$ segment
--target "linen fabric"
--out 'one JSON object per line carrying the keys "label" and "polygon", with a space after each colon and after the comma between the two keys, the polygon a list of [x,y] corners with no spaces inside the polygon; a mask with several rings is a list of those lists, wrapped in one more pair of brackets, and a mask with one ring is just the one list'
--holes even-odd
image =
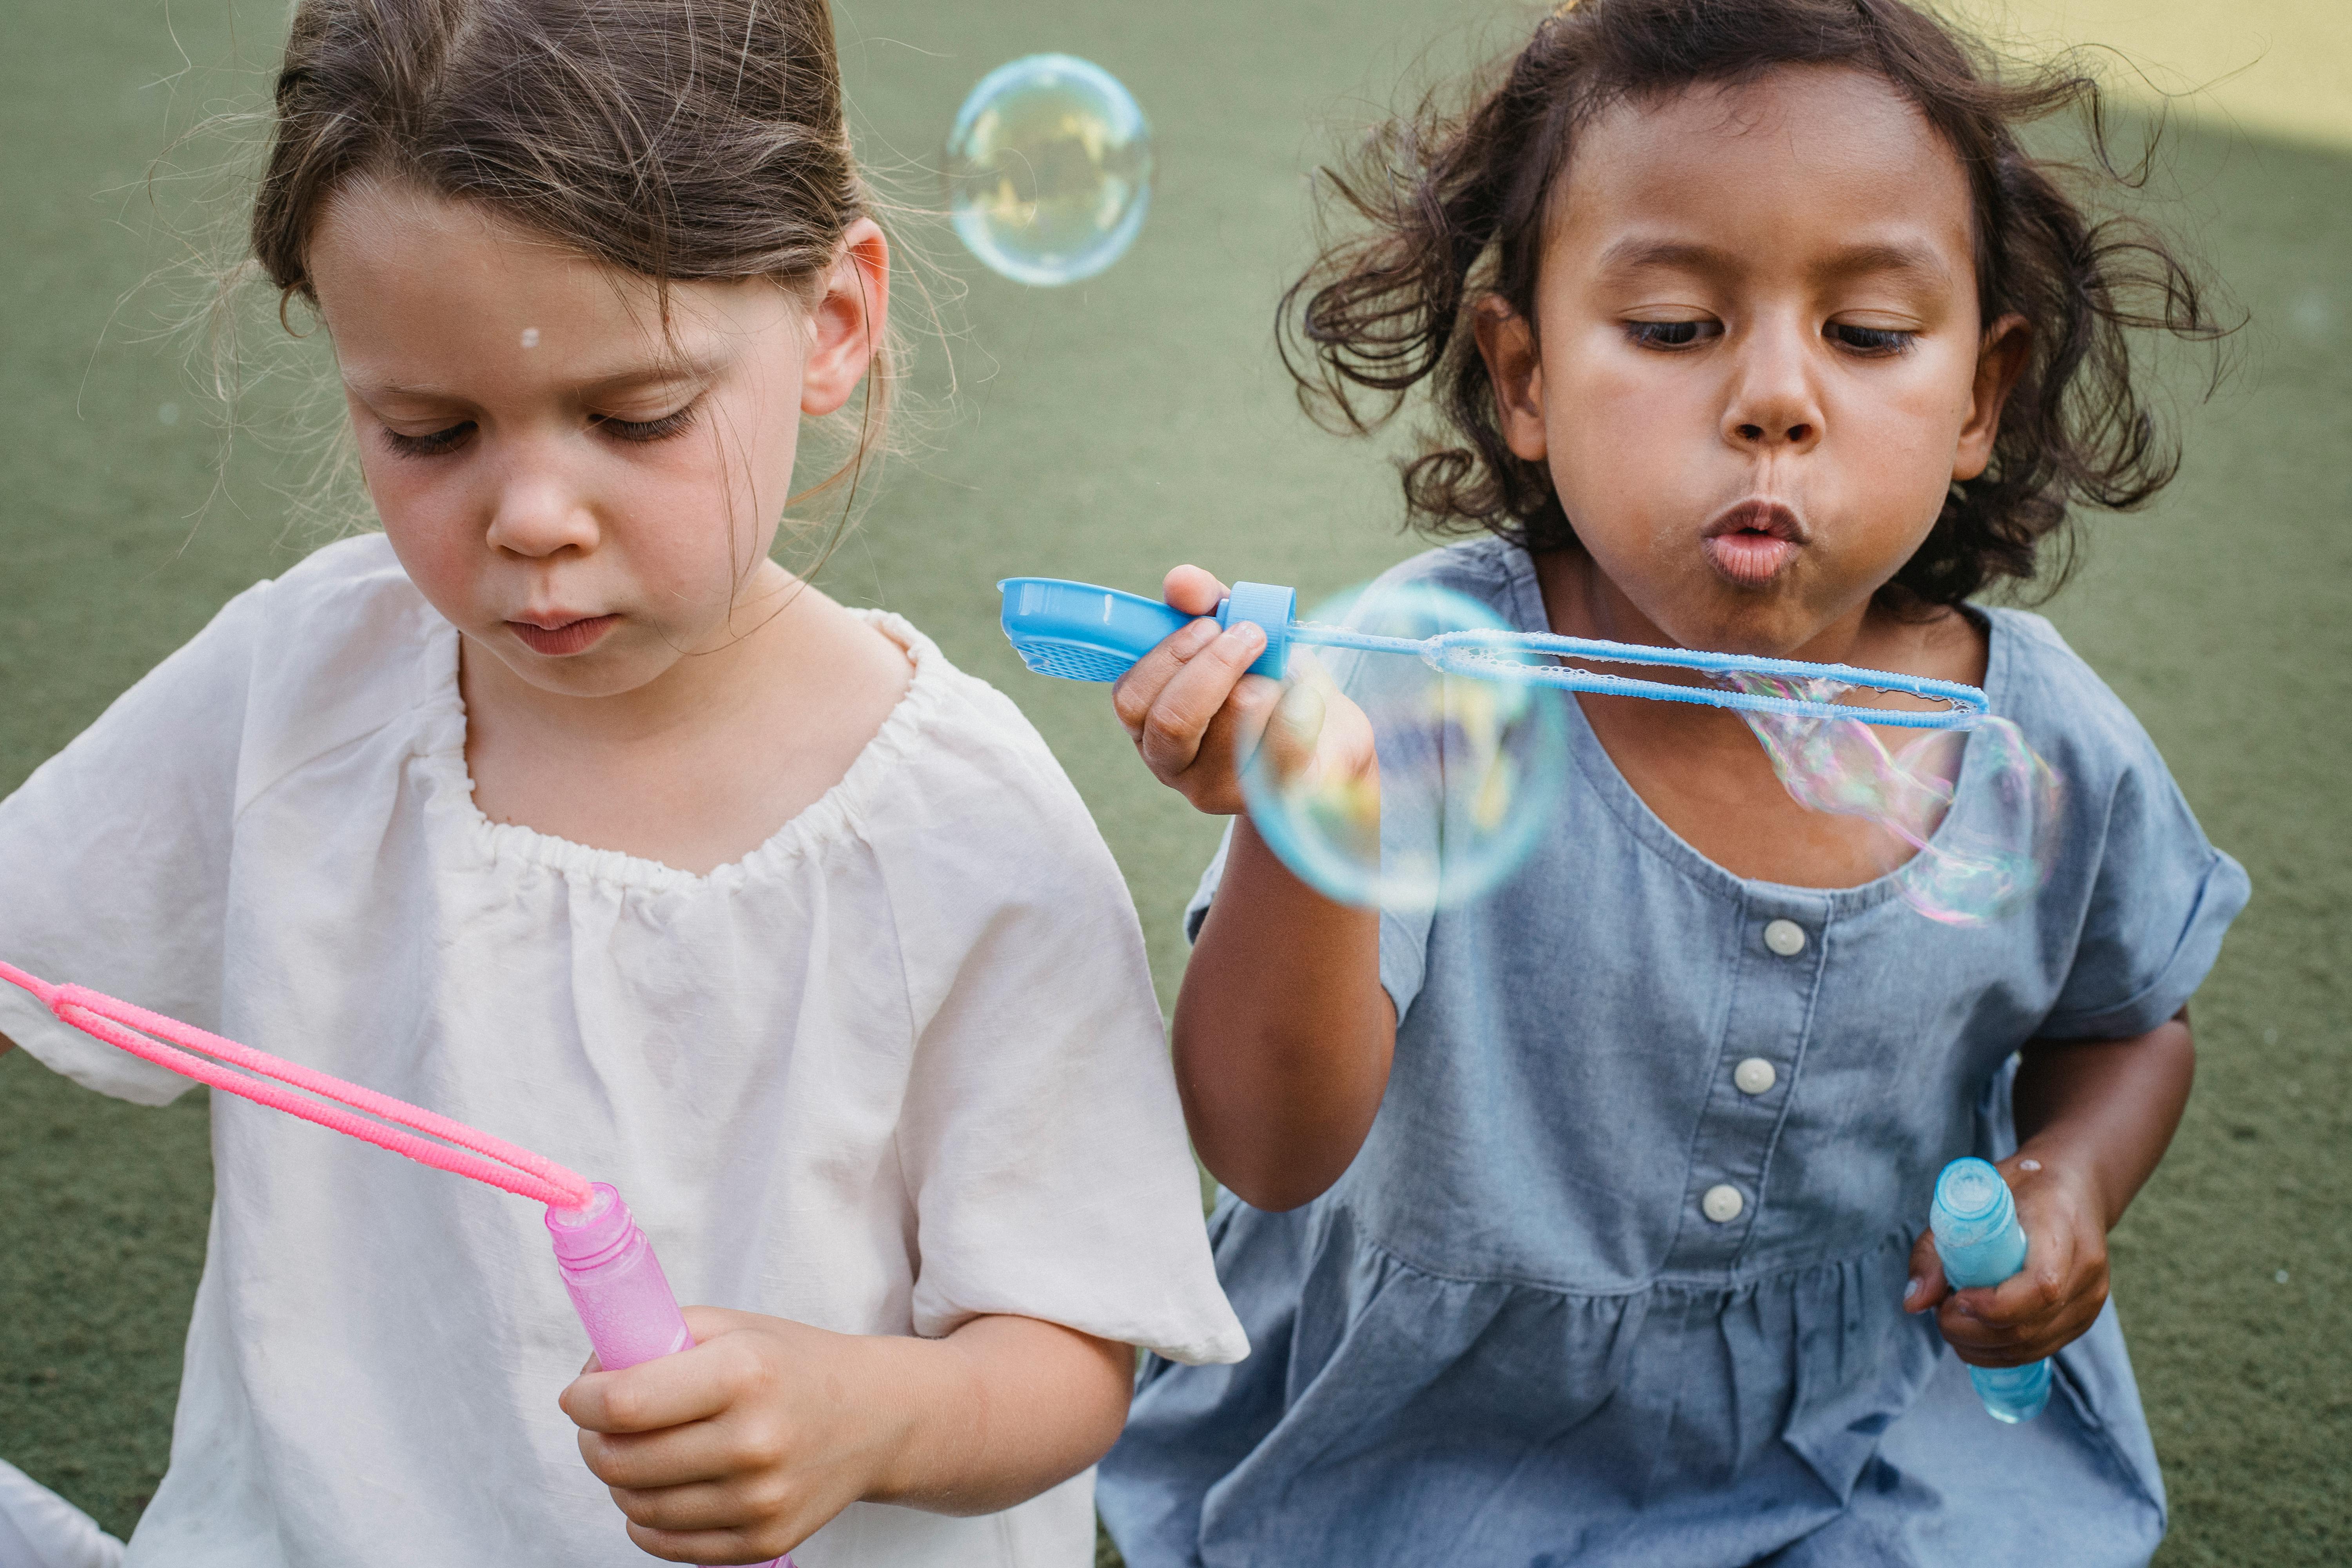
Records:
{"label": "linen fabric", "polygon": [[[871,616],[913,661],[911,687],[841,782],[749,857],[701,877],[488,821],[471,801],[457,637],[376,535],[333,545],[239,597],[0,806],[0,953],[54,982],[76,981],[476,1124],[619,1188],[682,1301],[753,1310],[844,1332],[943,1335],[979,1313],[1030,1314],[1187,1362],[1238,1358],[1246,1344],[1215,1283],[1139,931],[1118,870],[1060,769],[1013,706],[894,616]],[[555,1401],[588,1355],[536,1206],[226,1095],[211,1103],[216,1191],[166,1476],[130,1543],[127,1563],[191,1568],[645,1563]],[[1091,1563],[1090,1473],[1003,1513],[968,1520],[857,1504],[794,1553],[803,1567]],[[85,1086],[152,1105],[181,1094],[186,1080],[68,1029],[14,991],[0,999],[0,1032]]]}
{"label": "linen fabric", "polygon": [[[2129,1037],[2169,1019],[2195,991],[2249,891],[2242,868],[2209,845],[2144,731],[2043,619],[1990,609],[1988,696],[2064,780],[2056,864],[2029,909],[1972,930],[1934,923],[1901,901],[1892,877],[1834,891],[1739,879],[1702,857],[1648,811],[1570,702],[1570,766],[1556,821],[1516,879],[1465,907],[1382,918],[1380,972],[1401,1018],[1388,1092],[1361,1152],[1328,1193],[1296,1212],[1264,1213],[1225,1195],[1211,1220],[1220,1272],[1256,1351],[1234,1368],[1147,1362],[1129,1429],[1102,1468],[1101,1506],[1131,1568],[1303,1568],[1443,1563],[1595,1568],[2144,1563],[2163,1531],[2163,1488],[2114,1307],[2058,1357],[2056,1396],[2033,1424],[2003,1428],[1983,1412],[1928,1317],[1901,1311],[1907,1260],[1941,1166],[1959,1154],[2006,1154],[2012,1053],[2033,1037]],[[1382,581],[1435,583],[1488,604],[1513,627],[1547,626],[1530,558],[1492,539],[1423,553]],[[1367,655],[1333,661],[1349,689],[1412,667]],[[1192,904],[1194,930],[1217,888],[1222,853]],[[1433,819],[1408,801],[1382,825]]]}

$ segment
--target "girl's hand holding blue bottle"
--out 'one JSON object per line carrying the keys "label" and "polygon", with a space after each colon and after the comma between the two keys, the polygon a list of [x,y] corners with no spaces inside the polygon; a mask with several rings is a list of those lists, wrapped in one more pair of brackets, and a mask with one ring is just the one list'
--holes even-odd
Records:
{"label": "girl's hand holding blue bottle", "polygon": [[2020,1149],[1997,1165],[2010,1186],[2030,1247],[2023,1270],[1998,1287],[1951,1291],[1931,1236],[1923,1234],[1914,1250],[1904,1305],[1912,1311],[1938,1310],[1938,1328],[1965,1362],[1990,1368],[2021,1365],[2053,1354],[2089,1329],[2107,1300],[2109,1279],[2106,1237],[2158,1164],[2179,1123],[2193,1081],[2196,1051],[2185,1008],[2152,1031],[2121,1039],[2038,1039],[2025,1047],[2011,1093]]}
{"label": "girl's hand holding blue bottle", "polygon": [[1286,779],[1308,767],[1333,772],[1358,785],[1358,797],[1377,816],[1378,764],[1370,726],[1360,710],[1316,669],[1309,655],[1295,654],[1298,677],[1286,686],[1245,671],[1265,648],[1265,631],[1247,621],[1222,629],[1213,618],[1227,589],[1217,578],[1196,566],[1181,565],[1169,572],[1162,588],[1166,604],[1200,618],[1173,633],[1133,666],[1113,689],[1118,718],[1152,773],[1207,814],[1238,816],[1244,808],[1241,773],[1262,744],[1276,748],[1271,760]]}
{"label": "girl's hand holding blue bottle", "polygon": [[560,1396],[563,1412],[581,1426],[580,1452],[627,1518],[630,1540],[656,1558],[702,1564],[765,1563],[793,1549],[854,1501],[878,1501],[965,1516],[991,1512],[1032,1497],[1087,1467],[1112,1444],[1125,1418],[1133,1351],[1041,1320],[984,1315],[941,1339],[835,1333],[776,1317],[693,1306],[684,1310],[696,1348],[614,1373],[589,1369]]}
{"label": "girl's hand holding blue bottle", "polygon": [[2088,1330],[2108,1299],[2109,1277],[2105,1215],[2087,1173],[2072,1164],[2021,1152],[1997,1163],[2012,1194],[2030,1247],[2026,1266],[2000,1286],[1953,1290],[1947,1279],[1931,1234],[1923,1233],[1914,1250],[1905,1305],[1912,1312],[1937,1310],[1939,1331],[1964,1362],[1988,1367],[2020,1366],[2048,1357]]}

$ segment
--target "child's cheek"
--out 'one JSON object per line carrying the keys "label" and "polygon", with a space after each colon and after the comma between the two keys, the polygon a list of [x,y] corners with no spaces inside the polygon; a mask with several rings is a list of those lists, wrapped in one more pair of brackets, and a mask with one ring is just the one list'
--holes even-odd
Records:
{"label": "child's cheek", "polygon": [[444,522],[386,508],[378,501],[386,533],[405,573],[420,593],[447,620],[463,629],[481,634],[503,619],[502,611],[492,603],[478,529],[468,534]]}
{"label": "child's cheek", "polygon": [[363,479],[388,540],[407,576],[436,610],[452,624],[478,635],[496,630],[510,609],[499,592],[499,563],[487,539],[489,503],[458,466],[406,462],[391,455],[374,455],[363,459]]}
{"label": "child's cheek", "polygon": [[1854,378],[1839,389],[1827,411],[1825,451],[1842,471],[1840,488],[1856,504],[1881,516],[1886,532],[1903,535],[1914,547],[1940,513],[1953,477],[1954,459],[1967,405],[1955,406],[1948,367],[1919,366],[1919,373]]}
{"label": "child's cheek", "polygon": [[1562,501],[1589,543],[1600,543],[1591,534],[1670,525],[1670,519],[1683,517],[1694,525],[1729,496],[1713,495],[1725,482],[1725,456],[1717,428],[1717,406],[1704,379],[1667,357],[1628,349],[1614,331],[1588,342],[1565,367],[1551,360],[1544,406],[1549,464]]}

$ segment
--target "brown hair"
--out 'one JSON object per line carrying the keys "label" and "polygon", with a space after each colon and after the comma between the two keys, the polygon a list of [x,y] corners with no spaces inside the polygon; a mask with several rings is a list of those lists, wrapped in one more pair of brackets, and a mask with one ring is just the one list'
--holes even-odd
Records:
{"label": "brown hair", "polygon": [[[1328,187],[1354,224],[1284,296],[1277,337],[1305,407],[1328,427],[1362,435],[1392,417],[1412,388],[1427,379],[1442,425],[1401,468],[1411,520],[1436,533],[1490,530],[1533,551],[1579,547],[1545,465],[1509,451],[1472,325],[1480,299],[1494,294],[1531,323],[1548,205],[1568,166],[1579,130],[1604,109],[1704,82],[1744,83],[1780,65],[1841,65],[1882,77],[1923,113],[1958,156],[1972,185],[1979,310],[1986,324],[2014,311],[2032,324],[2032,349],[1982,476],[1955,486],[1927,539],[1880,593],[1881,603],[1906,609],[1957,604],[1997,579],[2032,580],[2044,541],[2060,533],[2063,580],[2070,507],[2137,508],[2171,480],[2179,454],[2134,383],[2129,331],[2150,328],[2208,342],[2231,331],[2208,311],[2209,285],[2154,230],[2123,216],[2095,221],[2066,190],[2070,178],[2133,187],[2146,180],[2149,159],[2126,169],[2112,158],[2097,83],[2082,70],[2051,66],[2004,80],[1980,47],[1905,0],[1582,0],[1547,17],[1522,50],[1470,83],[1465,107],[1441,94],[1377,129]],[[2072,107],[2084,110],[2094,163],[2081,170],[2034,158],[2020,142],[2018,127]]]}
{"label": "brown hair", "polygon": [[[806,292],[827,270],[846,228],[874,205],[851,154],[827,0],[300,0],[275,87],[275,122],[251,221],[252,252],[287,305],[297,297],[317,305],[306,256],[315,225],[333,195],[354,177],[388,178],[487,208],[507,221],[656,283],[666,316],[670,283],[765,278]],[[877,343],[856,455],[816,489],[855,475],[880,440],[893,382],[886,343]]]}

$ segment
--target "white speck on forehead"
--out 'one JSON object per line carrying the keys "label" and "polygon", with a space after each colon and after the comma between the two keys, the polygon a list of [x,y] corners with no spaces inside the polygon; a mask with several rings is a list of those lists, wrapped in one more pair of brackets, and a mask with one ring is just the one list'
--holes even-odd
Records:
{"label": "white speck on forehead", "polygon": [[523,348],[528,349],[536,347],[540,341],[540,331],[535,327],[526,327],[520,333],[520,343]]}

